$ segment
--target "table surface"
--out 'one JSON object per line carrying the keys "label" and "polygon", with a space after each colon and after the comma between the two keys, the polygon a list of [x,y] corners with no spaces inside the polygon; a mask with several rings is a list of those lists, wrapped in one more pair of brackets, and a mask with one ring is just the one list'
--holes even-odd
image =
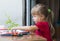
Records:
{"label": "table surface", "polygon": [[46,41],[46,39],[42,37],[35,35],[25,35],[21,37],[13,36],[0,36],[0,41]]}

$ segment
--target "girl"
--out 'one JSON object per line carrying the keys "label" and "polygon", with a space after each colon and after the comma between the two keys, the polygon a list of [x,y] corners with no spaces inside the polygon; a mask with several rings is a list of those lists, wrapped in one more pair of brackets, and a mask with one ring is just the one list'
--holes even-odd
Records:
{"label": "girl", "polygon": [[31,13],[33,17],[34,18],[32,18],[35,23],[35,25],[33,26],[22,26],[11,28],[14,29],[26,30],[31,31],[35,31],[35,34],[46,38],[47,40],[48,41],[52,41],[51,32],[50,31],[50,27],[52,27],[51,22],[50,18],[51,20],[51,15],[48,11],[48,8],[44,5],[42,4],[38,4],[32,8]]}

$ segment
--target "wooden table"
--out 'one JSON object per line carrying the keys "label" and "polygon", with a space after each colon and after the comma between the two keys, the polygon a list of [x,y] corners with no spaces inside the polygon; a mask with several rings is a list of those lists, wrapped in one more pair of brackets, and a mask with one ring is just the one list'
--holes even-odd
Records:
{"label": "wooden table", "polygon": [[24,35],[23,37],[11,36],[0,36],[0,41],[48,41],[44,38],[36,35],[30,36],[32,35]]}

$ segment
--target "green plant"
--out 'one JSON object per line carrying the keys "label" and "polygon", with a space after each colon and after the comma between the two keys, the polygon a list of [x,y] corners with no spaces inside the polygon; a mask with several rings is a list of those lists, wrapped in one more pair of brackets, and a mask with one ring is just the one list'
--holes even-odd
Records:
{"label": "green plant", "polygon": [[9,30],[14,27],[18,26],[20,25],[15,22],[13,22],[11,18],[9,17],[11,16],[7,16],[8,20],[6,20],[5,24],[9,26],[8,27]]}

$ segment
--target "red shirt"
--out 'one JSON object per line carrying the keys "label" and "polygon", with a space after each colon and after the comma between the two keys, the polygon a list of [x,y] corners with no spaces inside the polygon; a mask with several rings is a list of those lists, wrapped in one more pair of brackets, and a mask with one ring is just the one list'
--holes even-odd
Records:
{"label": "red shirt", "polygon": [[38,35],[45,37],[47,40],[48,41],[52,41],[50,30],[50,28],[48,22],[38,22],[37,24],[36,22],[36,26],[40,29],[38,29],[34,32]]}

